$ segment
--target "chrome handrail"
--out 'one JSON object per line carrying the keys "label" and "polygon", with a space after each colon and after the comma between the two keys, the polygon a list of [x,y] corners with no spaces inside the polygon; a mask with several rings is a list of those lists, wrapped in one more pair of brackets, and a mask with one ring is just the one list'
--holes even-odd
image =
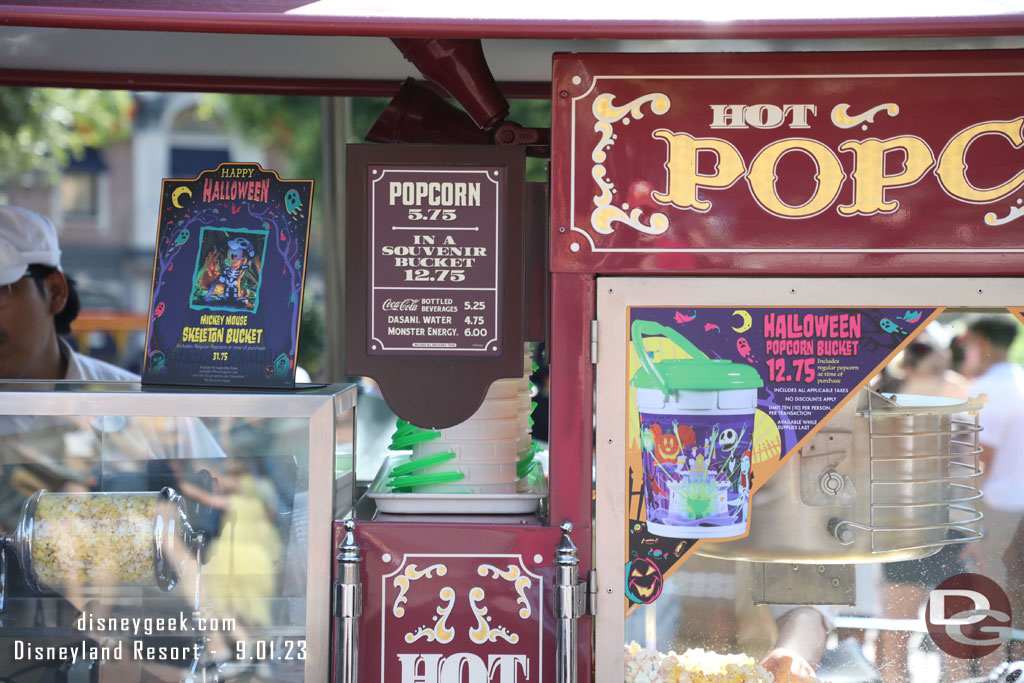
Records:
{"label": "chrome handrail", "polygon": [[336,558],[339,566],[339,580],[335,583],[334,614],[336,620],[335,637],[336,679],[337,683],[358,683],[359,620],[362,610],[362,600],[361,581],[359,572],[362,559],[361,552],[354,535],[355,523],[350,517],[343,522],[346,534],[339,548],[339,553]]}
{"label": "chrome handrail", "polygon": [[978,479],[981,475],[981,471],[963,475],[952,475],[945,477],[922,479],[906,479],[902,480],[896,479],[872,479],[871,485],[908,485],[949,483],[951,485],[957,485],[954,483],[965,480]]}
{"label": "chrome handrail", "polygon": [[579,559],[577,549],[570,537],[574,525],[567,521],[561,524],[562,537],[556,550],[554,563],[556,567],[557,576],[555,586],[556,643],[556,662],[555,683],[577,683],[577,649],[578,641],[577,620],[582,615],[586,599],[586,585],[578,581],[578,571]]}

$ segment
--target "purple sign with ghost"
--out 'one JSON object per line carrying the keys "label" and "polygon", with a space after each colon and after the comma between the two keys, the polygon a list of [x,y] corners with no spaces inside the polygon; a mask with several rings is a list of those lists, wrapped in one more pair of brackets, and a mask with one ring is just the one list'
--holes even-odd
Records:
{"label": "purple sign with ghost", "polygon": [[282,388],[294,386],[294,382],[308,240],[313,180],[282,181],[275,172],[254,163],[225,163],[192,179],[164,179],[156,250],[143,382],[152,384],[229,386]]}

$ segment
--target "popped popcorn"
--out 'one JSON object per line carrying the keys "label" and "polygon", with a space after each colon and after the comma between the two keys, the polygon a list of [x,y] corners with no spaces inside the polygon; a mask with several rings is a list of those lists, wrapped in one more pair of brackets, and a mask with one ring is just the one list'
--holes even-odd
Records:
{"label": "popped popcorn", "polygon": [[74,585],[99,586],[151,584],[155,581],[154,530],[158,492],[148,493],[76,493],[62,494],[42,493],[38,498],[33,519],[31,558],[37,584],[50,587]]}
{"label": "popped popcorn", "polygon": [[625,683],[774,683],[774,676],[752,658],[746,655],[725,655],[699,649],[689,649],[681,655],[671,651],[667,654],[642,648],[637,642],[632,642],[625,648]]}

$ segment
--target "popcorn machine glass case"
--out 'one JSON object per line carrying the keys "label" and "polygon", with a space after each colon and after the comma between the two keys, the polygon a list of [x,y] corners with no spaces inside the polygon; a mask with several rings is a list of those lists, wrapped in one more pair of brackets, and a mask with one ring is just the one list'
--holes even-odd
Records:
{"label": "popcorn machine glass case", "polygon": [[328,678],[329,654],[332,520],[352,507],[355,387],[334,385],[283,392],[156,391],[128,383],[19,382],[0,386],[0,536],[3,563],[0,584],[0,679],[21,681],[82,680],[160,681],[211,680],[320,681]]}
{"label": "popcorn machine glass case", "polygon": [[[1023,396],[1010,408],[971,339],[972,322],[993,315],[1016,332],[1024,329],[1019,311],[1021,281],[1008,279],[599,278],[598,282],[596,533],[599,613],[625,616],[597,620],[597,681],[673,680],[687,670],[699,680],[769,680],[757,663],[775,647],[794,606],[814,607],[829,633],[817,675],[822,679],[883,681],[945,680],[958,681],[988,673],[1001,661],[1019,659],[1020,553],[1008,552],[1024,511],[1000,491],[1024,476],[1024,464],[1005,431],[1003,415],[1024,412]],[[946,612],[989,608],[965,597],[981,595],[993,605],[982,630],[940,623],[925,609],[937,588],[960,590],[964,604],[946,605]],[[711,656],[707,651],[751,655],[734,661]],[[1024,335],[1018,335],[1009,363],[1016,364]],[[963,374],[951,373],[951,342]]]}

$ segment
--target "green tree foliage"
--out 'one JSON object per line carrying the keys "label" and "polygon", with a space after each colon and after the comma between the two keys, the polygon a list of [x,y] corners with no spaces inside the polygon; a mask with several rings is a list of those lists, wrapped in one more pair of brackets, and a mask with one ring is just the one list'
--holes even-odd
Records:
{"label": "green tree foliage", "polygon": [[[201,111],[206,115],[223,111],[228,122],[243,136],[261,145],[282,150],[287,154],[288,167],[280,170],[289,177],[321,178],[321,144],[320,99],[315,97],[252,95],[205,95]],[[389,102],[388,98],[354,98],[350,100],[351,136],[350,142],[362,142],[367,133]],[[509,119],[528,127],[550,127],[550,102],[545,100],[515,100],[510,103]],[[530,159],[528,166],[528,180],[546,180],[546,160]]]}
{"label": "green tree foliage", "polygon": [[350,112],[352,142],[363,142],[366,135],[391,100],[387,98],[352,98]]}
{"label": "green tree foliage", "polygon": [[235,95],[211,94],[203,97],[200,107],[200,116],[210,117],[215,113],[223,114],[228,124],[241,136],[260,146],[280,150],[286,155],[286,167],[278,170],[283,177],[320,179],[322,162],[321,145],[320,101],[318,97],[278,95]]}
{"label": "green tree foliage", "polygon": [[[551,122],[551,104],[549,100],[511,100],[509,119],[525,127],[532,128],[550,128]],[[546,182],[548,178],[547,168],[549,159],[532,157],[527,157],[526,180],[532,182]]]}
{"label": "green tree foliage", "polygon": [[1,184],[34,172],[54,175],[88,147],[103,147],[130,134],[132,100],[129,93],[121,91],[86,90],[42,88],[0,87],[0,156],[4,161],[0,175]]}

